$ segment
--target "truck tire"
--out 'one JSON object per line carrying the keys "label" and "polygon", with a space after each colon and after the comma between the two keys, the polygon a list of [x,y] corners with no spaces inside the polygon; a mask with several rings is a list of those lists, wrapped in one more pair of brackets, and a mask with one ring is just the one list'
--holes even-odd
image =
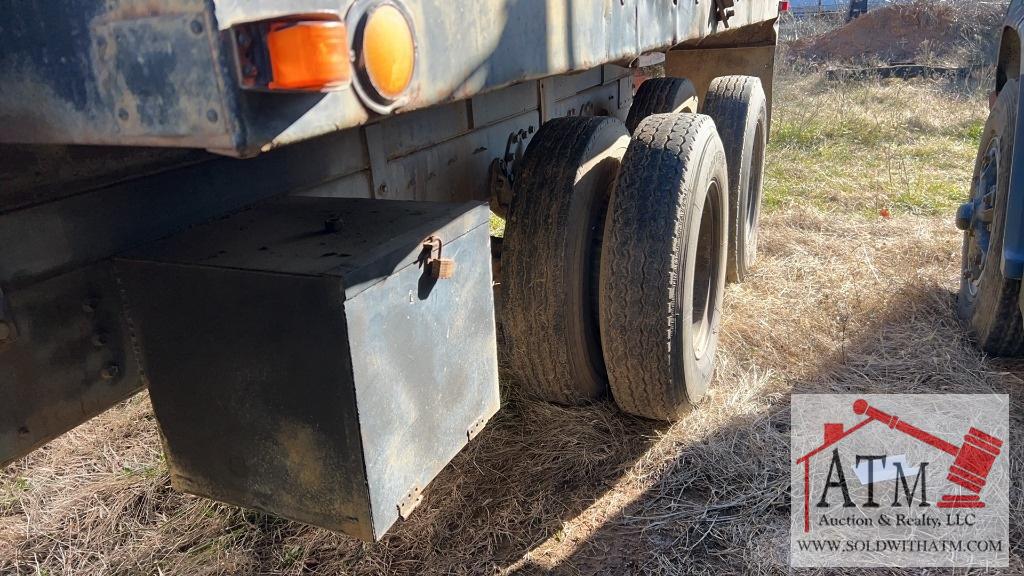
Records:
{"label": "truck tire", "polygon": [[712,378],[724,287],[728,244],[728,177],[724,150],[712,120],[704,115],[681,113],[650,116],[641,123],[626,152],[608,210],[601,266],[601,336],[612,396],[623,411],[658,420],[674,420],[702,399]]}
{"label": "truck tire", "polygon": [[1020,356],[1024,351],[1024,324],[1019,306],[1020,280],[1004,278],[1001,271],[1001,260],[1017,107],[1017,82],[1010,80],[1004,85],[993,106],[983,132],[975,166],[970,199],[957,213],[958,226],[965,229],[962,252],[962,271],[957,304],[958,316],[983,351],[994,356]]}
{"label": "truck tire", "polygon": [[565,404],[577,404],[607,394],[607,379],[600,345],[597,305],[597,279],[604,220],[610,191],[630,138],[623,124],[615,118],[558,118],[545,123],[533,138],[519,166],[504,239],[502,259],[503,291],[503,322],[512,370],[527,395]]}
{"label": "truck tire", "polygon": [[684,112],[697,113],[698,99],[695,87],[688,79],[669,77],[651,78],[642,83],[635,94],[627,117],[626,126],[632,135],[641,121],[651,115],[656,114],[676,112]]}
{"label": "truck tire", "polygon": [[756,259],[764,163],[764,153],[767,141],[767,101],[759,79],[751,76],[724,76],[713,80],[706,95],[703,112],[714,120],[724,147],[728,166],[730,206],[729,245],[727,280],[731,282],[742,282]]}

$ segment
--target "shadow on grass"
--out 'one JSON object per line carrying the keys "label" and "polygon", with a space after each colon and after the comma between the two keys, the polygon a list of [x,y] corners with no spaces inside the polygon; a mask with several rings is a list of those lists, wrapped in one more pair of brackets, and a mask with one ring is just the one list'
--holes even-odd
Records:
{"label": "shadow on grass", "polygon": [[[643,491],[622,504],[582,541],[571,543],[570,551],[545,557],[555,531],[547,533],[548,541],[526,552],[516,567],[520,573],[606,574],[663,573],[740,574],[788,574],[789,521],[789,395],[784,393],[755,413],[741,414],[691,444],[679,444],[675,462],[669,465]],[[892,307],[891,314],[855,336],[833,357],[822,358],[812,373],[790,383],[795,393],[1008,393],[1011,397],[1011,434],[1009,455],[1011,463],[1011,573],[1021,573],[1024,544],[1022,499],[1024,422],[1021,391],[1024,386],[1024,361],[989,361],[973,349],[954,318],[955,295],[935,285],[912,288]],[[920,569],[891,569],[886,574],[918,574]],[[833,570],[824,574],[879,573],[875,571]],[[928,570],[928,574],[964,573],[952,570]]]}

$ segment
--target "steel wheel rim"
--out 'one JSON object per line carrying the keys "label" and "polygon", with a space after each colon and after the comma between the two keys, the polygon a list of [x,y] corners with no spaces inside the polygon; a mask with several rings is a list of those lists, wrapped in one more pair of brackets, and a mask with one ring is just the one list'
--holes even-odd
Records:
{"label": "steel wheel rim", "polygon": [[708,187],[705,204],[700,217],[697,244],[694,254],[694,272],[693,276],[691,329],[694,354],[695,358],[701,358],[710,346],[713,334],[713,327],[717,318],[720,296],[716,290],[721,264],[717,253],[724,233],[719,223],[721,208],[719,190],[717,181],[712,181]]}
{"label": "steel wheel rim", "polygon": [[762,170],[764,155],[764,126],[759,121],[756,126],[748,183],[746,210],[744,229],[748,248],[744,255],[746,263],[751,263],[756,252],[758,240],[758,229],[756,225],[759,213],[763,174]]}

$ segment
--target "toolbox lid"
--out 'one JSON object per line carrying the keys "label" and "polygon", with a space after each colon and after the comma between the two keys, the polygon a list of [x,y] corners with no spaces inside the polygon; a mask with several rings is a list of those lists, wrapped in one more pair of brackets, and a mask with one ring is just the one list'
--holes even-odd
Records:
{"label": "toolbox lid", "polygon": [[432,235],[449,244],[476,227],[489,224],[489,207],[484,202],[452,203],[336,198],[286,197],[258,205],[127,252],[122,259],[311,276],[331,276],[340,278],[349,299],[381,280],[421,259],[424,241]]}

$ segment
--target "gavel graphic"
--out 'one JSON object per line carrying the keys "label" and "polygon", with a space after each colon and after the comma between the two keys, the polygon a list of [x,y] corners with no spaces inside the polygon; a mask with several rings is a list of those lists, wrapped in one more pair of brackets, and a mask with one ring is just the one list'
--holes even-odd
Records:
{"label": "gavel graphic", "polygon": [[984,487],[989,473],[996,458],[1000,453],[1003,442],[997,438],[971,427],[964,437],[964,443],[958,447],[927,432],[909,424],[896,417],[868,405],[867,401],[858,398],[853,405],[853,409],[856,414],[863,414],[893,429],[904,433],[954,457],[954,461],[949,470],[947,479],[973,493],[966,495],[944,495],[936,505],[941,508],[981,508],[985,506],[978,495]]}

